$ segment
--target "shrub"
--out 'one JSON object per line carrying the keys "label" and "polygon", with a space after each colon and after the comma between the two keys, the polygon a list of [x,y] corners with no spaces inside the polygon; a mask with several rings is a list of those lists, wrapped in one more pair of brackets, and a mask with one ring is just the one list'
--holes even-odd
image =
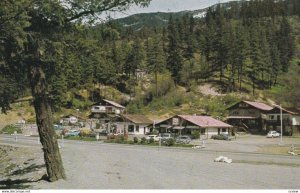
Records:
{"label": "shrub", "polygon": [[116,139],[116,136],[112,134],[108,135],[107,134],[107,138],[108,140],[115,139]]}
{"label": "shrub", "polygon": [[20,128],[16,127],[13,125],[6,125],[0,132],[1,133],[13,134],[16,130],[17,133],[22,133],[22,130]]}
{"label": "shrub", "polygon": [[119,143],[123,143],[125,140],[124,136],[122,135],[118,135],[120,136],[116,136],[116,142]]}
{"label": "shrub", "polygon": [[84,130],[81,130],[79,135],[82,137],[86,137],[89,136],[90,132],[90,130],[86,129],[82,129]]}
{"label": "shrub", "polygon": [[36,122],[36,118],[34,117],[30,117],[32,118],[29,118],[25,121],[28,123],[35,123]]}
{"label": "shrub", "polygon": [[144,137],[142,138],[141,139],[141,144],[147,143],[146,142],[146,138]]}
{"label": "shrub", "polygon": [[128,144],[134,144],[136,142],[132,141],[129,141]]}
{"label": "shrub", "polygon": [[154,135],[158,135],[159,134],[158,130],[155,129],[149,134]]}
{"label": "shrub", "polygon": [[172,138],[168,138],[170,139],[165,140],[164,144],[167,146],[173,146],[175,144],[175,140]]}
{"label": "shrub", "polygon": [[154,143],[154,138],[150,138],[149,141],[149,143]]}
{"label": "shrub", "polygon": [[133,140],[134,143],[138,143],[138,138],[136,137],[134,137]]}
{"label": "shrub", "polygon": [[224,135],[213,135],[212,134],[211,139],[218,140],[227,140],[227,137]]}
{"label": "shrub", "polygon": [[193,139],[199,139],[200,135],[200,132],[198,131],[192,131],[192,133],[191,134]]}

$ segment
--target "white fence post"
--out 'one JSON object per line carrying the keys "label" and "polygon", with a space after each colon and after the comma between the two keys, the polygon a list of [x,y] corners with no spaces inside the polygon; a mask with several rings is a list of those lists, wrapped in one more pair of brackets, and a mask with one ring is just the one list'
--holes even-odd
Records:
{"label": "white fence post", "polygon": [[15,138],[15,142],[17,142],[18,138],[17,140],[17,131],[14,131]]}

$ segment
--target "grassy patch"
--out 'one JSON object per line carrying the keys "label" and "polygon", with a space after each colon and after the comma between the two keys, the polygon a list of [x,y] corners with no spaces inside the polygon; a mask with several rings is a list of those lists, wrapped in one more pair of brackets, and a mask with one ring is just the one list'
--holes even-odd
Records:
{"label": "grassy patch", "polygon": [[290,149],[290,147],[274,146],[263,146],[265,147],[261,147],[258,151],[260,153],[273,154],[277,154],[285,155],[289,154],[287,153]]}
{"label": "grassy patch", "polygon": [[[139,142],[137,143],[133,143],[135,142],[130,140],[130,141],[123,140],[125,141],[111,140],[104,140],[105,143],[111,143],[124,144],[137,145],[152,146],[159,146],[159,143],[158,142],[150,143],[147,142],[143,143]],[[190,148],[194,146],[195,145],[187,144],[175,144],[170,147],[181,147]],[[161,146],[166,146],[163,144],[161,144]]]}
{"label": "grassy patch", "polygon": [[73,136],[68,136],[63,139],[71,140],[75,140],[90,141],[95,141],[97,140],[93,137],[87,137]]}
{"label": "grassy patch", "polygon": [[21,129],[16,127],[13,125],[6,125],[1,131],[0,129],[0,134],[4,133],[8,134],[12,134],[16,131],[18,133],[22,133],[22,130]]}
{"label": "grassy patch", "polygon": [[300,164],[292,163],[283,163],[268,161],[258,161],[242,160],[234,160],[233,163],[242,163],[256,165],[270,165],[283,166],[296,167],[300,167]]}

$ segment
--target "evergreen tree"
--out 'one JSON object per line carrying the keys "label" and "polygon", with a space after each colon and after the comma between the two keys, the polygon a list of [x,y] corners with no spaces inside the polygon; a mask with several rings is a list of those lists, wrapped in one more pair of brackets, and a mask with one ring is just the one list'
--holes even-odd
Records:
{"label": "evergreen tree", "polygon": [[[6,40],[15,39],[18,46],[8,47],[4,46],[10,56],[15,51],[10,48],[17,48],[18,61],[14,61],[8,58],[3,59],[8,64],[12,72],[19,64],[23,64],[20,69],[27,75],[29,80],[33,98],[33,102],[36,114],[36,119],[41,143],[43,147],[45,163],[50,181],[55,181],[65,177],[65,175],[59,150],[53,127],[52,114],[49,98],[47,80],[49,80],[49,76],[54,76],[54,74],[45,73],[53,65],[57,65],[57,58],[59,58],[63,48],[66,45],[64,41],[64,35],[72,30],[74,23],[93,17],[94,14],[112,10],[123,10],[133,3],[146,5],[150,1],[146,0],[136,0],[120,1],[116,0],[110,1],[47,1],[31,1],[27,0],[11,1],[4,0],[0,2],[0,12],[5,13],[0,19],[0,29],[7,32],[11,31],[12,33],[7,33],[2,37]],[[1,102],[1,106],[5,106],[12,101],[7,99],[5,102]],[[1,69],[1,74],[4,73]]]}
{"label": "evergreen tree", "polygon": [[158,95],[158,73],[164,71],[165,67],[165,58],[163,50],[163,47],[159,36],[154,36],[153,38],[149,38],[148,40],[147,51],[147,62],[149,71],[154,73],[155,85],[155,90],[156,98]]}
{"label": "evergreen tree", "polygon": [[289,23],[288,22],[286,17],[283,17],[282,21],[280,25],[280,29],[278,33],[278,46],[280,54],[280,59],[282,67],[281,66],[282,71],[287,72],[288,70],[289,62],[294,53],[294,46],[293,39],[291,35],[291,28]]}
{"label": "evergreen tree", "polygon": [[180,77],[179,72],[181,71],[182,67],[182,57],[180,47],[179,49],[178,33],[177,29],[172,17],[170,17],[168,25],[168,42],[169,42],[167,50],[167,61],[166,66],[167,64],[167,68],[171,73],[172,77],[174,80],[176,84],[178,84],[180,80]]}

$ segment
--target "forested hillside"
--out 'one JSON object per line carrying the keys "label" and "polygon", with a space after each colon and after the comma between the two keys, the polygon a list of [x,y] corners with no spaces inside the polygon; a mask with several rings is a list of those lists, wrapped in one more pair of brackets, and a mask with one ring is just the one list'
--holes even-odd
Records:
{"label": "forested hillside", "polygon": [[[202,18],[197,18],[190,14],[171,15],[168,19],[161,19],[167,24],[153,24],[151,19],[145,25],[141,24],[136,28],[130,25],[124,25],[124,20],[112,20],[100,25],[78,25],[70,26],[70,30],[62,37],[66,43],[64,45],[56,44],[63,49],[56,50],[55,57],[50,59],[58,65],[49,66],[48,73],[55,73],[55,77],[46,75],[49,94],[54,111],[58,111],[62,108],[81,109],[86,109],[94,102],[103,97],[109,98],[128,105],[130,112],[149,112],[167,107],[181,107],[178,111],[186,111],[191,113],[190,107],[203,108],[200,112],[214,114],[216,110],[224,114],[225,106],[240,99],[243,95],[236,96],[229,93],[246,93],[248,97],[255,99],[261,94],[286,105],[300,105],[298,87],[299,89],[299,73],[300,33],[300,5],[298,0],[275,1],[271,0],[254,0],[250,1],[239,1],[213,6],[206,10],[206,16]],[[29,92],[27,88],[16,89],[28,78],[24,77],[20,82],[5,79],[1,80],[1,97],[16,98],[27,96]],[[198,87],[206,83],[215,85],[219,92],[229,94],[223,95],[216,99],[207,97],[211,102],[204,100]],[[134,18],[139,22],[147,19]],[[282,97],[281,92],[285,92],[286,97]],[[156,17],[160,17],[164,13],[159,13]]]}

